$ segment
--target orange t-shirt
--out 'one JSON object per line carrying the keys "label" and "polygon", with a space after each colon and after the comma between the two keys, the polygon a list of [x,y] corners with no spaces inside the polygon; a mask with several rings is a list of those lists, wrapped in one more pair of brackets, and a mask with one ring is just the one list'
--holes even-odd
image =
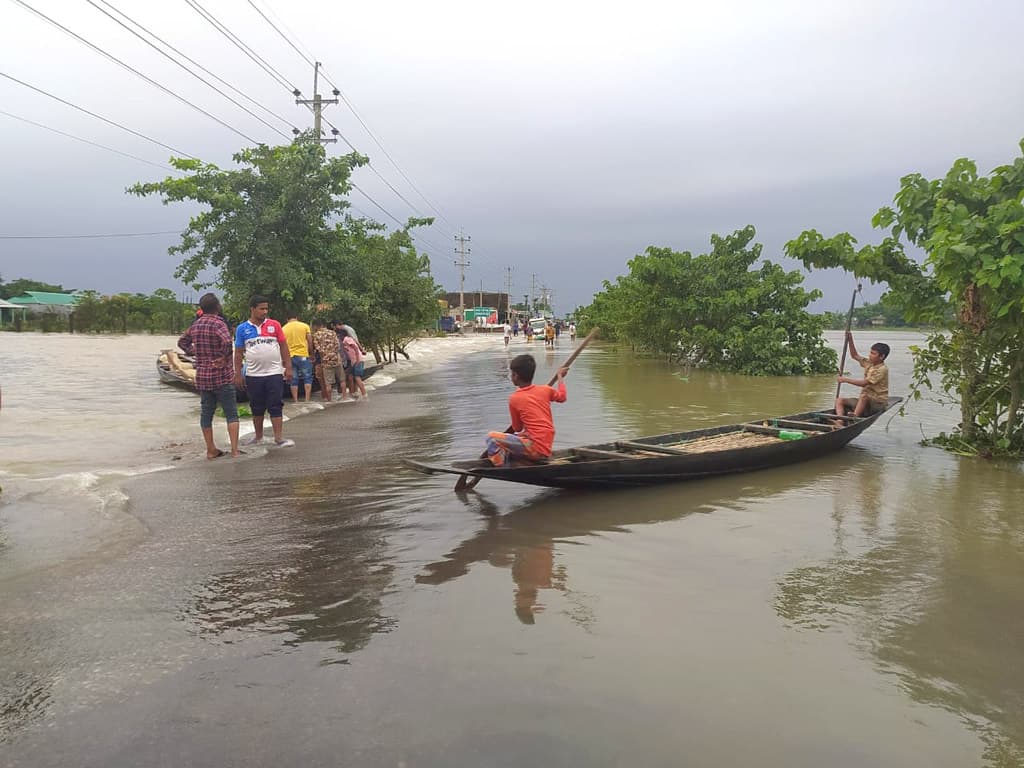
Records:
{"label": "orange t-shirt", "polygon": [[519,388],[510,396],[509,407],[513,430],[516,434],[523,433],[533,440],[536,450],[543,456],[550,456],[555,433],[551,411],[550,402],[566,402],[566,390],[564,381],[559,381],[557,389],[544,385],[531,385]]}

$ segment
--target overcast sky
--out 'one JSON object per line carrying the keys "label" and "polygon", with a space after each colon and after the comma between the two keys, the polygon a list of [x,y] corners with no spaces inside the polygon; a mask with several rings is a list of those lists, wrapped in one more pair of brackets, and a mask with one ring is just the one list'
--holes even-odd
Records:
{"label": "overcast sky", "polygon": [[[531,276],[553,290],[556,311],[567,312],[626,270],[626,262],[650,244],[703,252],[711,234],[754,224],[766,257],[781,262],[781,245],[807,227],[871,238],[870,216],[896,192],[899,176],[913,171],[939,176],[960,155],[975,158],[983,171],[1017,156],[1024,131],[1024,61],[1017,42],[1024,20],[1021,0],[937,1],[719,0],[712,2],[388,2],[339,3],[298,0],[199,0],[200,4],[308,97],[312,90],[312,69],[253,8],[254,3],[309,55],[316,58],[415,187],[396,169],[345,104],[329,108],[325,115],[405,198],[404,202],[369,169],[357,171],[355,182],[393,216],[444,214],[421,238],[438,280],[449,290],[458,290],[453,237],[461,228],[472,238],[467,290],[503,290],[506,267],[511,266],[515,298],[530,292]],[[181,230],[191,210],[123,194],[129,183],[167,176],[166,171],[0,115],[4,176],[0,191],[0,235],[70,235]],[[248,140],[128,72],[11,0],[0,0],[0,71],[192,155],[224,166]],[[175,235],[118,239],[0,240],[0,274],[110,291],[184,290],[172,277],[176,261],[167,251]],[[283,122],[217,84],[286,135],[312,121],[283,86],[244,55],[184,0],[109,0],[112,5],[287,121]],[[164,58],[84,0],[24,0],[36,9],[194,103],[253,140],[273,143],[287,140]],[[0,77],[0,110],[161,164],[172,153]],[[847,275],[817,273],[806,282],[826,291],[819,309],[845,306],[854,281]],[[391,225],[393,221],[358,192],[350,198],[358,210]]]}

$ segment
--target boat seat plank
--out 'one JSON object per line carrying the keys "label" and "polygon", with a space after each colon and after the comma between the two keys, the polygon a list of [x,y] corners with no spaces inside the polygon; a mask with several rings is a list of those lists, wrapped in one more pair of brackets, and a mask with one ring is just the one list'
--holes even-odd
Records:
{"label": "boat seat plank", "polygon": [[806,429],[825,432],[832,431],[833,425],[816,422],[809,422],[803,421],[778,419],[776,422],[781,427],[792,427],[800,429]]}
{"label": "boat seat plank", "polygon": [[840,416],[834,413],[820,412],[813,414],[817,416],[830,419],[837,419],[847,421],[851,423],[861,421],[863,417],[857,417],[848,415]]}
{"label": "boat seat plank", "polygon": [[634,453],[609,451],[589,448],[569,448],[571,454],[582,458],[603,459],[614,459],[619,460],[629,458],[637,458]]}
{"label": "boat seat plank", "polygon": [[687,455],[687,451],[672,447],[628,441],[619,441],[615,443],[617,447],[626,449],[671,455]]}
{"label": "boat seat plank", "polygon": [[758,423],[749,423],[743,425],[744,431],[752,432],[765,435],[778,436],[779,432],[784,430],[784,427],[774,427],[770,426],[766,427]]}

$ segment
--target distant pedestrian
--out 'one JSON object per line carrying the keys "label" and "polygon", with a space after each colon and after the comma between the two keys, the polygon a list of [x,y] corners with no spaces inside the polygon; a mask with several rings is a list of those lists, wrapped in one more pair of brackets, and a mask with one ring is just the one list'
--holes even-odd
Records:
{"label": "distant pedestrian", "polygon": [[342,345],[350,364],[348,373],[351,378],[350,387],[351,394],[354,399],[355,395],[355,387],[357,387],[362,397],[366,399],[367,395],[363,382],[364,370],[364,357],[363,352],[357,341],[350,335],[346,331],[342,331]]}
{"label": "distant pedestrian", "polygon": [[562,325],[561,321],[557,321],[554,325],[555,338],[556,342],[560,335],[562,329]]}
{"label": "distant pedestrian", "polygon": [[577,331],[575,323],[571,322],[569,325],[569,330],[570,340],[575,340]]}
{"label": "distant pedestrian", "polygon": [[513,322],[512,331],[513,329],[513,336],[517,337],[519,333],[519,323],[518,319]]}
{"label": "distant pedestrian", "polygon": [[528,343],[532,342],[534,333],[533,326],[529,323],[524,323],[524,335],[525,339]]}
{"label": "distant pedestrian", "polygon": [[232,340],[230,331],[221,314],[221,306],[217,297],[210,292],[200,298],[200,312],[189,328],[178,340],[179,349],[194,358],[196,373],[196,387],[201,396],[200,424],[208,459],[214,459],[224,455],[223,451],[217,448],[213,436],[213,419],[218,403],[222,408],[226,419],[232,458],[238,456],[239,421],[232,363]]}
{"label": "distant pedestrian", "polygon": [[340,345],[337,334],[329,328],[325,327],[322,322],[314,320],[313,345],[320,358],[321,372],[321,393],[324,401],[331,401],[333,388],[337,382],[339,397],[344,396],[345,380],[345,375],[341,360]]}
{"label": "distant pedestrian", "polygon": [[544,335],[545,345],[549,347],[553,347],[555,338],[555,330],[551,322],[552,321],[547,321],[544,330]]}
{"label": "distant pedestrian", "polygon": [[312,349],[312,338],[310,326],[298,319],[295,313],[291,313],[287,322],[282,329],[287,342],[291,359],[293,373],[290,383],[293,403],[298,401],[298,387],[301,382],[304,389],[304,398],[307,403],[311,398],[313,378]]}
{"label": "distant pedestrian", "polygon": [[511,338],[512,328],[508,322],[506,321],[503,326],[503,334],[504,346],[507,347],[509,346]]}
{"label": "distant pedestrian", "polygon": [[[269,304],[267,297],[255,295],[250,299],[250,318],[236,328],[234,363],[236,382],[247,390],[253,418],[254,433],[248,444],[263,443],[264,417],[269,412],[275,443],[278,447],[294,446],[294,441],[283,438],[283,393],[285,377],[290,380],[293,374],[288,345],[280,324],[275,320],[268,318]],[[246,367],[246,374],[243,380],[242,373],[243,360]]]}

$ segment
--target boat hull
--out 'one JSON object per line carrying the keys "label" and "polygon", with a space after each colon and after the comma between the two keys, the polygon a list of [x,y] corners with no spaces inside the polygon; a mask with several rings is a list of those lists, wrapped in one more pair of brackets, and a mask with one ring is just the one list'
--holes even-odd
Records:
{"label": "boat hull", "polygon": [[[443,465],[409,461],[408,465],[421,472],[450,474],[557,488],[615,488],[649,486],[773,468],[808,461],[840,450],[873,424],[884,413],[901,402],[902,398],[890,398],[886,409],[868,417],[849,422],[847,426],[832,430],[821,424],[807,438],[794,440],[775,439],[754,445],[699,452],[658,455],[625,455],[622,446],[646,446],[661,450],[690,441],[729,436],[747,430],[744,434],[772,433],[779,430],[758,426],[763,423],[823,421],[820,412],[811,412],[687,432],[670,433],[631,441],[614,441],[555,452],[548,462],[496,468],[482,461],[466,461]],[[621,458],[603,457],[604,453],[621,454]]]}
{"label": "boat hull", "polygon": [[[163,383],[198,394],[194,382],[188,377],[162,365],[158,358],[156,366],[159,379]],[[369,378],[381,368],[381,364],[365,367],[363,381]],[[244,389],[236,387],[236,400],[240,403],[248,402],[248,395]],[[286,382],[283,388],[282,398],[286,401],[290,401],[290,385]],[[320,391],[320,381],[314,377],[313,392]]]}

